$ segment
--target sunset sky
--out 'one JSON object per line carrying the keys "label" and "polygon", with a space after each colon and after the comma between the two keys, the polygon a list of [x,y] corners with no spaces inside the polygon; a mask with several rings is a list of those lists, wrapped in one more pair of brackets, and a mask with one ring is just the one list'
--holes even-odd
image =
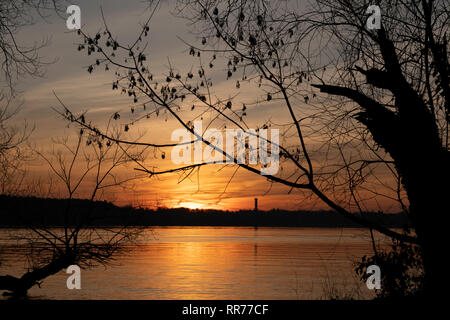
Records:
{"label": "sunset sky", "polygon": [[[88,119],[103,125],[116,110],[127,116],[120,120],[124,123],[129,119],[141,115],[139,109],[131,116],[130,109],[133,105],[129,98],[110,88],[114,79],[114,71],[104,72],[100,70],[89,75],[85,68],[94,62],[96,58],[76,50],[80,39],[77,34],[68,30],[64,18],[52,16],[43,21],[39,18],[35,25],[22,29],[18,36],[21,42],[28,43],[49,39],[50,43],[39,52],[44,60],[53,62],[46,67],[46,75],[42,78],[29,78],[19,81],[19,89],[24,102],[20,114],[14,119],[19,126],[25,120],[36,127],[30,139],[30,144],[45,153],[53,149],[52,139],[75,133],[74,127],[67,128],[67,123],[50,108],[60,106],[53,92],[74,112],[88,111]],[[236,167],[221,169],[221,165],[201,169],[200,173],[178,184],[179,174],[172,174],[135,181],[132,189],[112,191],[105,197],[120,205],[130,204],[152,207],[156,206],[223,209],[234,210],[253,208],[253,198],[259,197],[259,207],[265,210],[274,208],[291,209],[316,209],[327,208],[322,204],[308,197],[309,193],[289,192],[289,188],[275,184],[270,185],[265,178],[240,169],[233,177]],[[171,15],[172,2],[163,2],[150,23],[149,45],[148,54],[153,74],[163,77],[168,73],[169,63],[180,72],[186,72],[198,65],[198,61],[187,54],[189,49],[181,40],[198,44],[198,40],[189,32],[186,21]],[[81,20],[84,31],[95,35],[102,27],[100,6],[111,30],[124,43],[133,41],[150,12],[141,0],[75,1],[81,7]],[[144,133],[143,140],[156,138],[157,142],[169,142],[172,131],[180,127],[176,120],[162,114],[159,118],[141,122],[131,130],[130,135]],[[226,82],[226,69],[224,64],[213,70],[214,88],[216,96],[229,97],[239,94],[235,100],[244,103],[264,93],[249,85],[243,85],[240,90],[235,89],[234,82]],[[258,105],[248,110],[248,126],[255,127],[276,115],[277,123],[288,123],[288,118],[283,105],[274,102]],[[174,166],[169,158],[161,159],[160,152],[156,152],[145,161],[150,166],[163,170]],[[35,178],[48,176],[48,167],[40,161],[34,161],[29,164],[30,175]],[[134,175],[133,165],[121,169],[121,175]],[[380,201],[373,201],[367,205],[372,209],[376,209]],[[298,108],[305,103],[299,102]]]}

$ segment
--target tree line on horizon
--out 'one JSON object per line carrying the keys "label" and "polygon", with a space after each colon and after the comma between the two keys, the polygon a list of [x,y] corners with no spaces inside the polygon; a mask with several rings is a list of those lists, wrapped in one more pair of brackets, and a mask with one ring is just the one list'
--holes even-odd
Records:
{"label": "tree line on horizon", "polygon": [[[48,227],[52,226],[56,227],[66,225],[73,226],[77,225],[84,212],[94,207],[92,216],[87,226],[222,226],[280,227],[359,227],[359,225],[332,211],[295,211],[275,209],[266,211],[242,210],[234,211],[210,209],[170,208],[161,207],[156,209],[136,208],[129,206],[119,207],[109,202],[96,200],[93,204],[90,200],[80,199],[73,199],[68,221],[64,220],[63,213],[67,199],[24,197],[14,197],[0,195],[0,204],[3,212],[0,218],[0,227],[24,227],[31,226],[36,227],[43,226]],[[381,215],[375,212],[365,214],[367,219],[391,228],[402,228],[410,225],[407,218],[403,213]]]}

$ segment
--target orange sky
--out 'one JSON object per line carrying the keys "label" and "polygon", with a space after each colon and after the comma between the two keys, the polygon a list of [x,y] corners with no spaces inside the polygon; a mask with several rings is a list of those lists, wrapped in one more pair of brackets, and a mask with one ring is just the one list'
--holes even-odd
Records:
{"label": "orange sky", "polygon": [[[50,109],[58,105],[53,91],[75,112],[88,111],[88,118],[101,127],[112,113],[119,111],[124,116],[117,122],[120,126],[144,113],[138,107],[132,115],[129,110],[133,104],[128,98],[110,89],[115,74],[101,71],[88,74],[84,68],[96,59],[76,51],[76,44],[79,38],[65,28],[65,21],[55,18],[46,23],[40,21],[34,26],[23,31],[19,36],[24,42],[51,36],[51,44],[42,50],[42,54],[47,60],[59,59],[48,67],[46,77],[42,79],[27,79],[20,84],[24,101],[20,115],[17,119],[18,124],[24,119],[36,127],[29,142],[44,153],[53,149],[52,138],[73,134],[74,130]],[[231,167],[220,170],[221,165],[203,168],[189,179],[177,184],[179,175],[173,174],[136,180],[130,188],[108,191],[105,197],[120,205],[129,204],[148,207],[163,206],[171,207],[208,208],[235,210],[253,208],[254,198],[259,198],[259,208],[266,210],[274,208],[291,209],[319,209],[327,208],[307,192],[294,191],[288,195],[290,188],[276,184],[270,185],[265,178],[239,169],[229,184],[230,178],[237,167]],[[170,5],[164,4],[151,22],[149,60],[154,74],[162,78],[167,74],[168,60],[180,72],[185,73],[198,65],[198,61],[187,55],[186,47],[176,36],[191,41],[196,41],[187,31],[185,22],[170,15]],[[144,21],[148,14],[140,1],[79,1],[84,29],[93,34],[100,28],[100,4],[111,27],[125,42],[131,40],[139,28],[139,21]],[[228,98],[237,94],[235,105],[251,102],[259,97],[262,101],[265,94],[253,85],[243,83],[240,90],[236,89],[234,81],[225,81],[224,64],[210,75],[214,80],[214,93],[216,97]],[[157,119],[153,118],[133,126],[129,133],[130,137],[143,133],[143,141],[170,142],[171,132],[181,126],[167,115],[161,114]],[[283,105],[273,101],[250,107],[247,113],[248,124],[252,129],[270,119],[279,124],[289,124],[288,115]],[[169,157],[162,159],[158,150],[146,160],[146,165],[163,170],[174,166]],[[41,162],[35,161],[29,164],[30,176],[34,179],[48,177],[48,168]],[[398,210],[390,202],[383,198],[367,200],[367,208],[376,210],[381,206],[388,210]],[[133,165],[119,170],[122,176],[134,175]],[[55,184],[52,188],[52,194],[64,196],[64,192]],[[297,110],[308,107],[303,103],[297,102]],[[306,140],[314,146],[314,140]],[[170,149],[165,152],[170,155]]]}

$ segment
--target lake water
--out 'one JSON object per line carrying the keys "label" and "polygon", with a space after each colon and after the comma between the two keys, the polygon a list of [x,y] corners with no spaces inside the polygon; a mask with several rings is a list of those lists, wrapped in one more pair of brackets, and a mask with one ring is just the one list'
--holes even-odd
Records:
{"label": "lake water", "polygon": [[[364,255],[373,253],[368,229],[272,228],[220,227],[156,227],[145,230],[140,240],[118,256],[114,265],[81,271],[81,290],[68,290],[66,284],[68,275],[63,271],[45,280],[40,288],[36,287],[29,291],[29,298],[34,299],[234,299],[328,299],[336,295],[362,299],[372,298],[374,293],[355,277],[353,263]],[[0,229],[0,275],[10,274],[19,277],[28,265],[23,250],[19,250],[10,239],[11,234],[20,234],[20,229]],[[385,240],[379,236],[380,244]]]}

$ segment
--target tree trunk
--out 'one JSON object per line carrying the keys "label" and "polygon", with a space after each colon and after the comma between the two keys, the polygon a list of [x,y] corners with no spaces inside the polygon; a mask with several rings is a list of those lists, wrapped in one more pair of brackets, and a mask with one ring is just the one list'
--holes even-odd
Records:
{"label": "tree trunk", "polygon": [[72,260],[65,257],[53,259],[51,262],[44,266],[39,268],[36,268],[26,273],[20,278],[8,275],[4,276],[0,276],[0,290],[4,290],[12,292],[12,295],[17,296],[23,296],[27,294],[28,290],[38,283],[42,280],[48,277],[57,273],[72,264]]}
{"label": "tree trunk", "polygon": [[[417,94],[405,84],[400,89],[396,87],[391,89],[396,95],[396,102],[399,112],[395,113],[386,109],[383,105],[355,90],[343,87],[324,85],[316,85],[321,91],[336,95],[346,96],[359,104],[362,108],[356,119],[366,126],[371,133],[374,141],[386,151],[393,159],[403,185],[407,193],[410,204],[410,216],[422,251],[422,255],[425,272],[425,291],[427,295],[434,295],[442,282],[441,276],[443,271],[442,258],[445,251],[444,246],[448,241],[441,215],[449,213],[446,186],[449,180],[449,173],[450,153],[442,145],[436,124],[424,102],[418,98]],[[375,74],[386,76],[385,72]],[[404,82],[403,77],[397,83]],[[369,82],[374,83],[373,77]]]}
{"label": "tree trunk", "polygon": [[429,154],[426,163],[424,157],[418,157],[410,160],[410,165],[405,169],[410,171],[403,181],[410,203],[410,214],[421,247],[422,253],[423,264],[425,272],[425,292],[427,296],[433,296],[439,292],[438,289],[443,285],[445,269],[443,262],[443,258],[447,249],[445,245],[448,242],[446,226],[442,223],[443,215],[448,214],[448,189],[445,187],[449,180],[448,164],[449,160],[448,152],[442,151],[435,156]]}

